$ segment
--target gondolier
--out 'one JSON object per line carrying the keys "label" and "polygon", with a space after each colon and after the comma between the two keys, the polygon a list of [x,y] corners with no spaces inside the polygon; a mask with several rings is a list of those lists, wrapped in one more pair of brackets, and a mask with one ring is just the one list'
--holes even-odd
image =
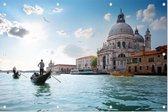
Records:
{"label": "gondolier", "polygon": [[18,71],[17,72],[15,65],[13,68],[13,78],[15,79],[19,79],[20,75]]}
{"label": "gondolier", "polygon": [[14,65],[13,70],[14,75],[16,72],[16,67]]}
{"label": "gondolier", "polygon": [[40,69],[40,75],[43,75],[44,71],[44,67],[45,65],[42,59],[41,60],[41,61],[38,65]]}

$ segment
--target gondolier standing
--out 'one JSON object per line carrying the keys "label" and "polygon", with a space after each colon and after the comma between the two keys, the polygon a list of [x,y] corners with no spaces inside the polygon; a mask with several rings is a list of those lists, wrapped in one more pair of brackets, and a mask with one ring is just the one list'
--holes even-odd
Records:
{"label": "gondolier standing", "polygon": [[16,72],[16,67],[14,65],[13,70],[14,75]]}
{"label": "gondolier standing", "polygon": [[40,75],[43,75],[44,71],[44,65],[45,67],[43,60],[41,58],[41,61],[38,65],[38,66],[40,69]]}

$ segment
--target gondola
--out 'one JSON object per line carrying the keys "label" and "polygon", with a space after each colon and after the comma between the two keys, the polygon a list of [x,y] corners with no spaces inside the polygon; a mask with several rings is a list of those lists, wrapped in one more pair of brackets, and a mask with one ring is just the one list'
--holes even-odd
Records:
{"label": "gondola", "polygon": [[20,75],[17,71],[16,73],[13,74],[13,78],[15,79],[19,79]]}
{"label": "gondola", "polygon": [[35,73],[30,77],[32,78],[30,78],[33,83],[38,84],[44,84],[47,79],[50,78],[51,74],[51,71],[48,71],[48,72],[42,75],[38,74],[39,73]]}

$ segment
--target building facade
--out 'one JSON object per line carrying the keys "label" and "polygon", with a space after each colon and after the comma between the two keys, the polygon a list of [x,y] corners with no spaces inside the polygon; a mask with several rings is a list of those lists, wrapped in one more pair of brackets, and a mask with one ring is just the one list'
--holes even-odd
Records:
{"label": "building facade", "polygon": [[149,30],[148,28],[145,35],[145,39],[140,35],[137,28],[136,28],[134,33],[133,30],[130,25],[126,23],[124,15],[121,9],[119,16],[118,14],[118,16],[116,24],[113,25],[108,35],[107,40],[104,44],[103,42],[103,47],[97,50],[97,67],[99,72],[108,72],[106,73],[113,71],[125,71],[126,69],[127,60],[128,58],[132,53],[141,51],[145,48],[147,50],[151,50],[151,35]]}
{"label": "building facade", "polygon": [[76,58],[76,63],[77,69],[82,70],[92,70],[92,66],[91,65],[93,58],[95,58],[95,56],[84,56],[86,57],[81,57],[77,59]]}
{"label": "building facade", "polygon": [[147,51],[143,51],[135,53],[132,54],[129,58],[127,64],[127,71],[134,74],[153,74],[151,75],[156,74],[167,74],[167,45],[163,45],[165,46],[160,46],[155,49],[156,50]]}
{"label": "building facade", "polygon": [[69,74],[72,69],[76,68],[76,65],[64,64],[58,64],[54,65],[54,64],[51,60],[47,68],[47,70],[53,70],[51,71],[55,74]]}

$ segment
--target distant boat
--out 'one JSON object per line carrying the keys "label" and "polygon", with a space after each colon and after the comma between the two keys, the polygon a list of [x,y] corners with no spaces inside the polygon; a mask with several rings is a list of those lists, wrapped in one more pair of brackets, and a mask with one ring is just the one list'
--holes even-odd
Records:
{"label": "distant boat", "polygon": [[97,73],[91,70],[84,70],[72,69],[70,73],[70,74],[75,75],[90,75],[97,74]]}
{"label": "distant boat", "polygon": [[115,71],[110,73],[112,74],[110,75],[117,76],[133,76],[135,75],[127,72],[123,72]]}
{"label": "distant boat", "polygon": [[13,78],[15,79],[19,79],[20,75],[17,71],[14,75],[13,73]]}
{"label": "distant boat", "polygon": [[35,73],[31,76],[31,80],[33,83],[40,84],[44,84],[47,79],[50,78],[51,74],[51,71],[49,71],[43,75],[37,74],[39,73]]}

